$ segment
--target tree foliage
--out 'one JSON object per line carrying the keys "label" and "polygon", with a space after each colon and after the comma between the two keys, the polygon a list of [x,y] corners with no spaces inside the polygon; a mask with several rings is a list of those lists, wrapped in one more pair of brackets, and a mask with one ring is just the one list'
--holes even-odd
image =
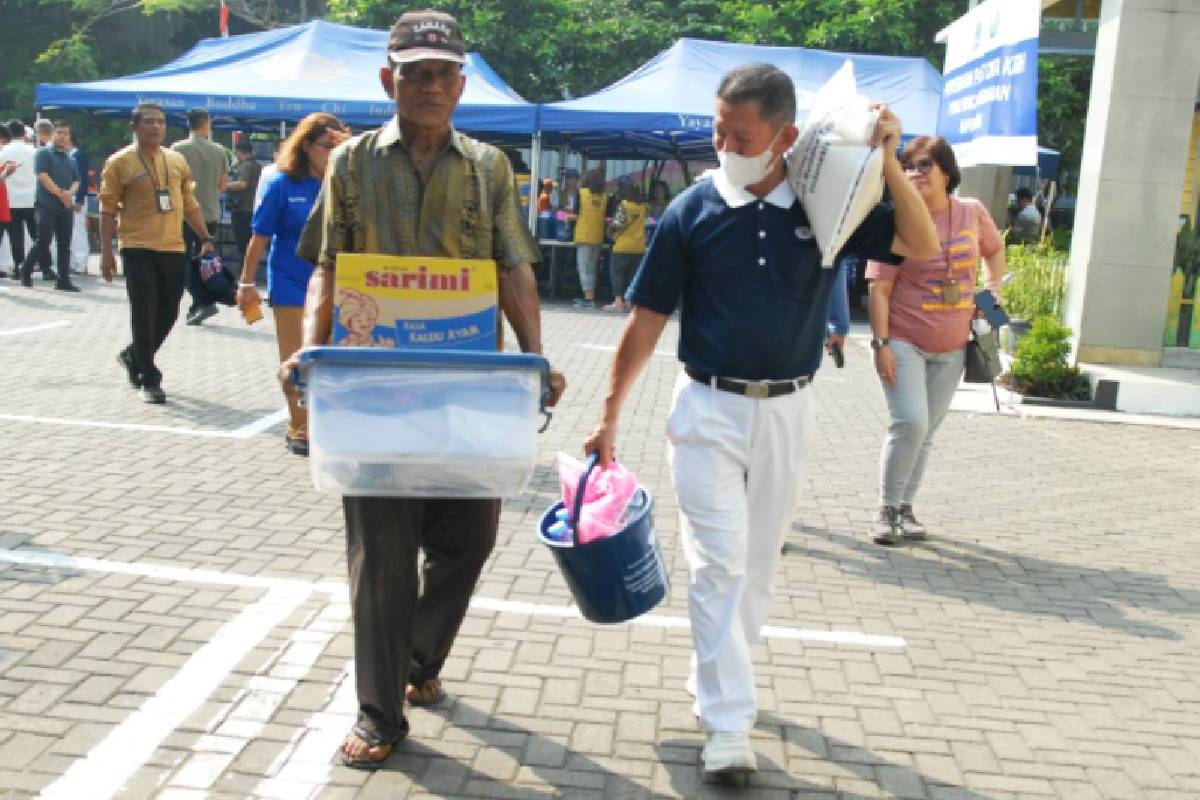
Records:
{"label": "tree foliage", "polygon": [[1060,193],[1073,195],[1079,172],[1094,60],[1089,56],[1066,56],[1057,55],[1039,57],[1038,115],[1039,143],[1060,151]]}
{"label": "tree foliage", "polygon": [[[783,0],[769,5],[753,0],[610,0],[600,3],[583,0],[431,0],[430,5],[457,16],[469,41],[525,98],[542,103],[585,94],[616,81],[682,37],[901,55],[923,55],[940,66],[942,47],[932,40],[938,29],[967,8],[967,0]],[[382,0],[329,0],[330,15],[344,23],[387,27],[409,5]]]}

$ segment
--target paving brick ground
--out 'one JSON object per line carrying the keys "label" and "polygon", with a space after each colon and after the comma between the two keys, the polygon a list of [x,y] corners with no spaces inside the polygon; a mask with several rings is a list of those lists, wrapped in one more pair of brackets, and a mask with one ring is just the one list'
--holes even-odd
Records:
{"label": "paving brick ground", "polygon": [[[762,769],[749,790],[704,785],[697,761],[702,739],[682,685],[690,648],[686,629],[653,625],[601,627],[576,619],[473,608],[444,675],[453,699],[442,708],[412,712],[413,737],[373,776],[334,765],[333,754],[354,712],[340,509],[336,499],[312,492],[305,462],[285,454],[279,424],[262,434],[232,433],[279,410],[270,322],[249,329],[227,310],[198,330],[179,325],[161,354],[169,405],[145,406],[133,395],[114,359],[128,336],[123,288],[84,277],[78,297],[5,282],[0,293],[0,499],[0,799],[53,795],[79,774],[124,772],[114,795],[123,798],[587,798],[708,797],[978,800],[1199,797],[1200,778],[1200,562],[1196,560],[1200,432],[954,412],[939,437],[918,509],[935,533],[928,543],[882,550],[863,535],[874,505],[876,460],[886,418],[861,340],[852,343],[846,370],[825,369],[812,389],[819,407],[812,461],[779,574],[771,625],[904,637],[904,648],[853,646],[773,636],[755,653],[762,711],[753,738]],[[557,492],[553,453],[577,450],[597,411],[620,319],[554,305],[545,311],[546,346],[572,385],[541,445],[540,464],[529,492],[505,504],[500,541],[476,594],[482,599],[567,604],[570,593],[533,534],[537,517]],[[685,575],[662,435],[675,372],[673,325],[627,406],[618,452],[657,495],[656,519],[674,582],[663,615],[685,615]],[[163,732],[116,748],[130,730]],[[73,797],[109,797],[100,780]]]}

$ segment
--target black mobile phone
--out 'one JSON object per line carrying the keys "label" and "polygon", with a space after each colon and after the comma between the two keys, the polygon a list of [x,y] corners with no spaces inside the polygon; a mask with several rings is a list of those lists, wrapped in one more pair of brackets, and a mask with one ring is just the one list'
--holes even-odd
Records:
{"label": "black mobile phone", "polygon": [[980,312],[993,328],[998,328],[1009,323],[1009,318],[1004,309],[999,304],[992,292],[986,288],[975,293],[975,305]]}
{"label": "black mobile phone", "polygon": [[839,343],[833,342],[830,346],[830,354],[837,368],[843,368],[845,363],[844,354],[842,347]]}

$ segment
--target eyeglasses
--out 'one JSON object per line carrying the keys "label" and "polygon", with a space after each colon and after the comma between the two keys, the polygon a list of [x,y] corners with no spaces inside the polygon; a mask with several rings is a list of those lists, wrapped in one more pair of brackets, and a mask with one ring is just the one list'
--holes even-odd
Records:
{"label": "eyeglasses", "polygon": [[448,63],[440,68],[424,67],[414,63],[402,65],[399,70],[401,79],[408,83],[420,86],[437,83],[449,86],[461,77],[461,69],[456,65]]}
{"label": "eyeglasses", "polygon": [[906,171],[915,171],[922,175],[929,175],[935,163],[930,157],[924,157],[908,163],[904,166]]}

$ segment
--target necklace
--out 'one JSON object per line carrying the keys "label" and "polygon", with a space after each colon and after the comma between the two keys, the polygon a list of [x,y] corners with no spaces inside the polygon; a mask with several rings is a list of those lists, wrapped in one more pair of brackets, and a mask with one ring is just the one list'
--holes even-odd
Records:
{"label": "necklace", "polygon": [[953,265],[950,255],[950,245],[953,232],[953,202],[948,206],[947,221],[947,233],[945,238],[941,241],[946,268],[946,276],[941,280],[942,292],[942,305],[957,306],[961,298],[961,294],[959,286],[953,275]]}

